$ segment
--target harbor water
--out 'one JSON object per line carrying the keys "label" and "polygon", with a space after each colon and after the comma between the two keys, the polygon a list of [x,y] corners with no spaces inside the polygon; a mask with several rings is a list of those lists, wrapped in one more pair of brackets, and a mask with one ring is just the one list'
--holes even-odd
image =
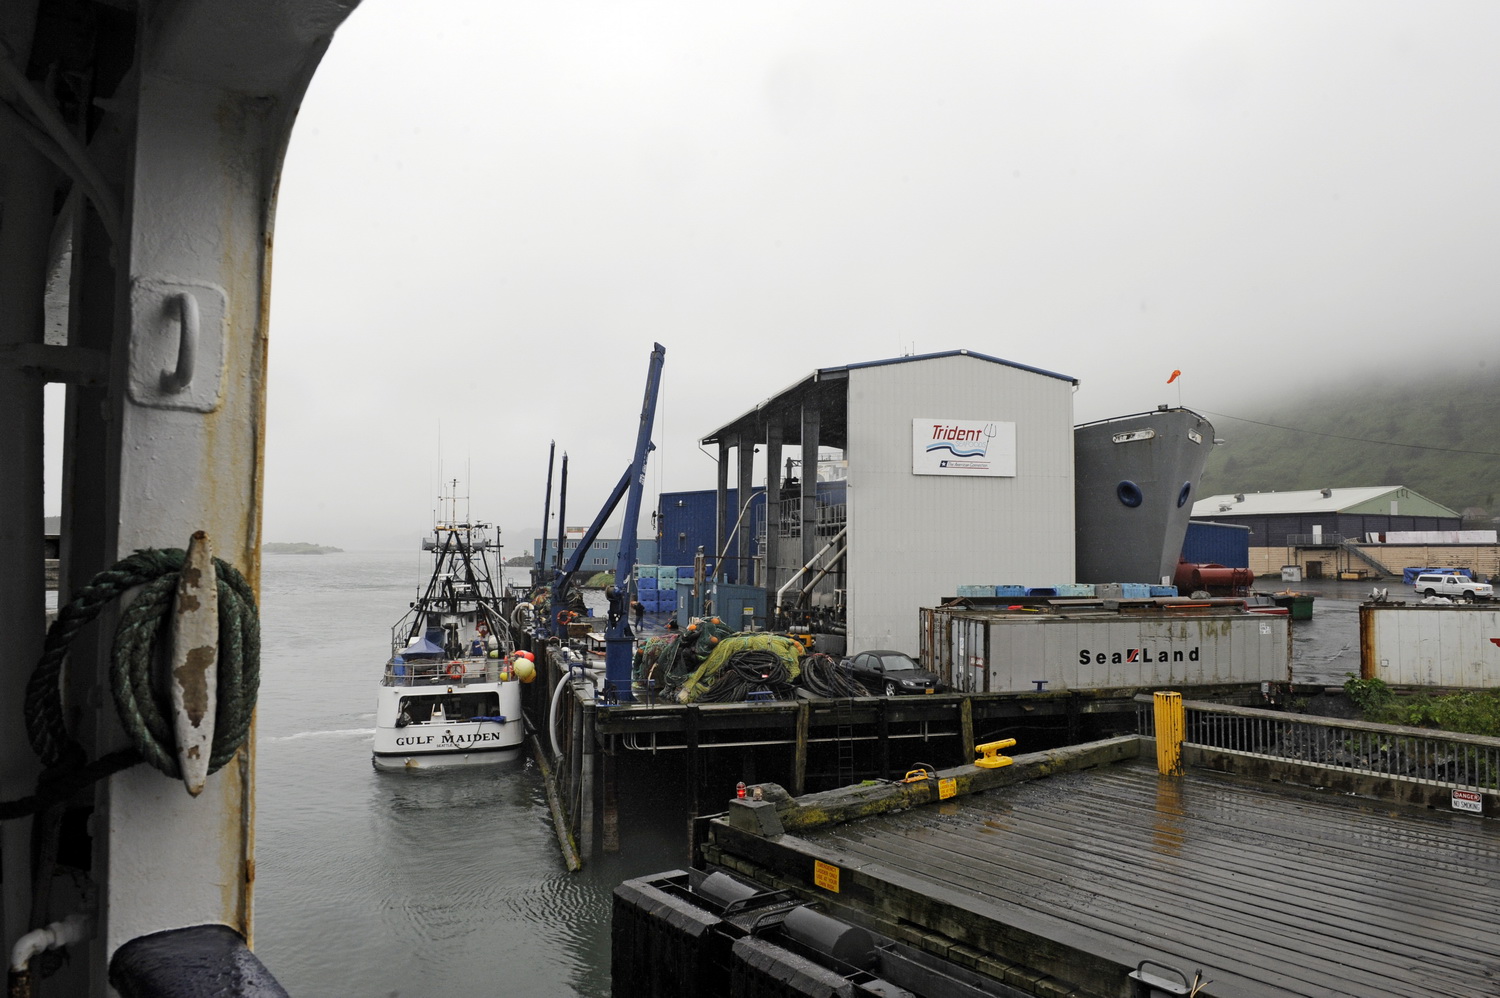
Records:
{"label": "harbor water", "polygon": [[321,555],[265,555],[262,582],[263,673],[257,732],[255,951],[292,995],[302,998],[338,994],[414,998],[483,994],[609,996],[609,926],[612,889],[620,880],[687,865],[687,806],[677,779],[639,780],[633,794],[620,800],[621,852],[591,857],[582,872],[569,874],[562,863],[538,772],[530,761],[420,773],[378,773],[371,764],[375,688],[390,648],[390,630],[430,574],[430,555],[413,552],[355,552]]}

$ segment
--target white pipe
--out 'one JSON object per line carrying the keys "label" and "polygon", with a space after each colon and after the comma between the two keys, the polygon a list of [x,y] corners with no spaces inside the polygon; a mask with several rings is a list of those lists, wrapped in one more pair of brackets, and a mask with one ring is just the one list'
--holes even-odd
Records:
{"label": "white pipe", "polygon": [[24,973],[28,971],[30,961],[38,954],[44,951],[63,947],[86,939],[88,934],[88,921],[84,915],[76,912],[61,921],[52,923],[44,928],[36,929],[22,935],[16,942],[12,950],[10,968],[13,973]]}
{"label": "white pipe", "polygon": [[570,680],[571,675],[564,675],[559,681],[554,691],[549,711],[548,726],[548,731],[554,759],[561,759],[563,754],[558,741],[557,726],[558,706],[560,702],[563,688]]}
{"label": "white pipe", "polygon": [[561,759],[563,754],[559,744],[557,733],[558,705],[560,704],[563,686],[576,678],[585,679],[593,685],[596,691],[599,685],[596,677],[582,665],[570,663],[568,673],[561,677],[554,691],[549,709],[548,726],[548,733],[555,759]]}
{"label": "white pipe", "polygon": [[779,612],[782,605],[782,595],[793,583],[809,570],[813,564],[836,543],[846,535],[848,527],[842,529],[826,544],[803,566],[780,587],[777,589],[775,609]]}

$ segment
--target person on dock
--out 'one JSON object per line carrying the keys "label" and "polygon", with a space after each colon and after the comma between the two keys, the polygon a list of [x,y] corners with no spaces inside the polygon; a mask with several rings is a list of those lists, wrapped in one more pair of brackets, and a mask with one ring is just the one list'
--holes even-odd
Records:
{"label": "person on dock", "polygon": [[644,614],[644,605],[638,600],[632,600],[631,606],[634,616],[634,621],[637,628],[642,626]]}

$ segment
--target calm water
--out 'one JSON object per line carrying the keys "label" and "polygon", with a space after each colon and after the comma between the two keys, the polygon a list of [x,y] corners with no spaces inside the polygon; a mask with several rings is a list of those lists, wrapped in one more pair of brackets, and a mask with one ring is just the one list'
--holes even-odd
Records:
{"label": "calm water", "polygon": [[669,779],[644,780],[661,793],[621,800],[622,852],[593,858],[580,873],[568,874],[561,861],[539,776],[529,761],[431,773],[377,773],[371,765],[374,688],[389,651],[390,630],[430,572],[430,554],[367,552],[318,556],[266,555],[262,582],[263,678],[258,721],[255,950],[290,993],[301,998],[338,994],[410,998],[469,995],[608,996],[611,889],[622,879],[686,866],[686,807],[669,792]]}

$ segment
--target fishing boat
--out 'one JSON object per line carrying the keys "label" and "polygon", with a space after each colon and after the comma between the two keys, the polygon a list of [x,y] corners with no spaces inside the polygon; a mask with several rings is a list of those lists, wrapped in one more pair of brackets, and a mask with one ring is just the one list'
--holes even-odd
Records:
{"label": "fishing boat", "polygon": [[384,667],[377,699],[373,762],[377,769],[396,770],[506,761],[519,757],[524,736],[518,664],[513,664],[507,618],[489,566],[489,552],[498,550],[489,523],[465,522],[451,516],[435,525],[423,548],[434,553],[433,571],[426,587],[392,629],[391,654]]}

